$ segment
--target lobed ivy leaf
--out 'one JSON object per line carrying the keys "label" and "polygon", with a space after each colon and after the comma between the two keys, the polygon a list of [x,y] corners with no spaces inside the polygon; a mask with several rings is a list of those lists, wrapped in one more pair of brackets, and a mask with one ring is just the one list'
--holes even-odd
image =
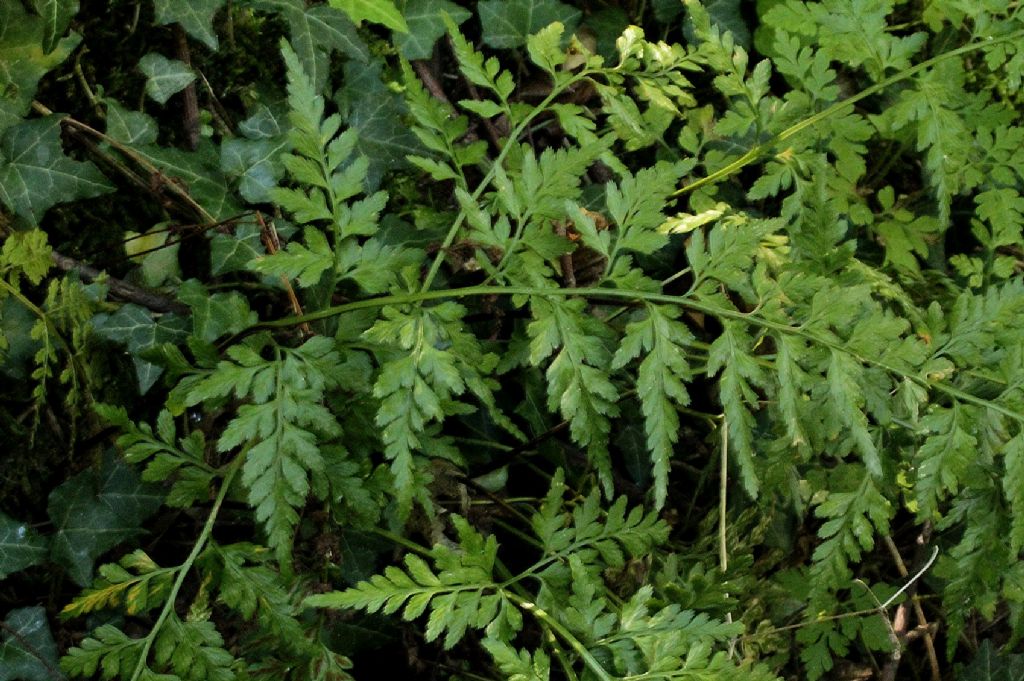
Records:
{"label": "lobed ivy leaf", "polygon": [[959,681],[1024,681],[1024,655],[1017,653],[1005,653],[995,647],[991,639],[985,639],[981,644],[969,663],[956,663],[955,678]]}
{"label": "lobed ivy leaf", "polygon": [[494,48],[504,49],[520,47],[526,43],[528,37],[543,28],[554,22],[560,22],[570,34],[575,30],[581,15],[579,10],[558,0],[481,0],[478,5],[478,13],[483,30],[482,35],[483,42]]}
{"label": "lobed ivy leaf", "polygon": [[345,13],[337,8],[327,5],[308,6],[303,0],[245,0],[246,4],[260,11],[277,13],[288,23],[290,42],[298,56],[304,70],[309,76],[318,93],[326,87],[330,62],[330,54],[338,50],[350,58],[365,64],[369,61],[370,56],[368,48]]}
{"label": "lobed ivy leaf", "polygon": [[210,294],[204,286],[195,279],[191,279],[182,283],[178,288],[178,298],[192,309],[192,336],[210,343],[227,334],[236,334],[254,325],[258,320],[258,316],[250,308],[247,299],[238,292],[220,293]]}
{"label": "lobed ivy leaf", "polygon": [[340,9],[346,12],[354,22],[367,21],[384,25],[394,31],[401,33],[409,33],[409,27],[393,0],[329,0],[330,6]]}
{"label": "lobed ivy leaf", "polygon": [[261,257],[265,254],[265,248],[261,239],[260,228],[252,224],[241,224],[236,227],[233,234],[216,233],[210,241],[211,274],[215,276],[232,272],[245,270],[248,262]]}
{"label": "lobed ivy leaf", "polygon": [[11,574],[44,561],[49,553],[48,539],[40,535],[31,529],[24,523],[15,520],[0,512],[0,581]]}
{"label": "lobed ivy leaf", "polygon": [[62,36],[68,27],[70,21],[79,10],[79,0],[32,0],[33,9],[42,17],[44,27],[42,45],[43,52],[47,54],[53,51]]}
{"label": "lobed ivy leaf", "polygon": [[177,23],[191,36],[201,41],[210,49],[216,51],[219,45],[217,35],[214,31],[212,23],[216,13],[224,4],[226,0],[190,0],[186,2],[181,2],[174,0],[153,0],[155,23],[159,25],[166,25]]}
{"label": "lobed ivy leaf", "polygon": [[92,163],[72,160],[64,154],[60,138],[61,117],[54,115],[9,126],[0,136],[0,200],[6,207],[32,224],[38,224],[46,210],[57,204],[96,196],[113,191],[114,187]]}
{"label": "lobed ivy leaf", "polygon": [[[29,111],[41,78],[64,61],[81,41],[81,36],[74,34],[54,41],[64,28],[57,29],[64,15],[73,4],[67,0],[34,0],[42,16],[28,14],[22,3],[6,2],[0,5],[0,110],[0,132],[20,122]],[[50,14],[50,22],[45,18]]]}
{"label": "lobed ivy leaf", "polygon": [[156,122],[152,117],[140,111],[133,111],[125,109],[115,99],[105,99],[106,107],[106,134],[113,139],[124,144],[133,145],[147,145],[156,143],[158,132]]}
{"label": "lobed ivy leaf", "polygon": [[58,649],[48,623],[45,609],[40,605],[12,610],[6,614],[0,633],[0,681],[59,681]]}
{"label": "lobed ivy leaf", "polygon": [[166,343],[181,343],[188,335],[187,328],[188,320],[173,314],[163,315],[157,318],[151,312],[140,306],[130,303],[124,305],[114,314],[100,313],[92,318],[92,328],[100,337],[119,344],[124,344],[131,357],[135,369],[139,394],[146,394],[164,371],[162,367],[147,360],[143,355],[146,351]]}
{"label": "lobed ivy leaf", "polygon": [[395,34],[395,43],[403,57],[409,60],[427,59],[431,56],[435,43],[445,34],[446,28],[443,17],[446,13],[456,25],[463,23],[472,16],[470,12],[450,0],[406,0],[402,12],[409,31]]}
{"label": "lobed ivy leaf", "polygon": [[163,497],[155,486],[142,482],[134,471],[120,460],[114,452],[106,452],[99,470],[89,469],[72,477],[50,492],[47,510],[55,529],[51,542],[51,560],[66,567],[70,577],[82,587],[91,582],[94,561],[105,552],[140,533],[140,525],[160,507]]}
{"label": "lobed ivy leaf", "polygon": [[159,103],[164,105],[171,96],[181,91],[195,80],[196,76],[188,65],[178,60],[171,60],[158,53],[152,52],[142,57],[139,62],[139,68],[147,78],[146,87],[146,94]]}
{"label": "lobed ivy leaf", "polygon": [[203,139],[196,150],[191,152],[175,148],[150,145],[133,147],[134,152],[159,168],[166,182],[174,182],[188,189],[189,194],[216,220],[225,220],[243,212],[242,205],[231,190],[227,180],[220,168],[219,154],[214,145],[207,140]]}

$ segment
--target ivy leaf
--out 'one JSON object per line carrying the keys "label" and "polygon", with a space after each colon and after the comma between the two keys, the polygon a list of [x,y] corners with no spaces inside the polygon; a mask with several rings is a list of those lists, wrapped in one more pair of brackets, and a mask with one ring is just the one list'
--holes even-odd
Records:
{"label": "ivy leaf", "polygon": [[234,234],[226,234],[218,233],[213,236],[210,243],[211,259],[211,275],[216,276],[231,272],[245,270],[248,262],[265,254],[265,248],[262,242],[259,227],[252,224],[243,224],[236,227]]}
{"label": "ivy leaf", "polygon": [[146,394],[163,372],[163,368],[146,360],[142,356],[143,352],[164,343],[181,343],[187,336],[187,320],[175,315],[164,315],[157,319],[148,310],[133,304],[125,304],[116,312],[112,314],[101,313],[94,316],[92,322],[93,330],[101,337],[116,343],[124,344],[131,355],[136,372],[139,394]]}
{"label": "ivy leaf", "polygon": [[192,152],[180,149],[150,145],[134,147],[135,152],[158,167],[169,181],[178,181],[188,188],[190,194],[202,207],[216,219],[226,219],[242,212],[242,207],[229,187],[224,174],[220,169],[219,156],[215,146],[207,140],[201,140],[198,148]]}
{"label": "ivy leaf", "polygon": [[224,0],[190,0],[183,2],[176,0],[153,0],[153,10],[155,15],[156,23],[165,26],[169,24],[178,23],[191,36],[201,41],[212,50],[217,51],[217,34],[213,32],[213,17],[224,3]]}
{"label": "ivy leaf", "polygon": [[92,581],[93,563],[100,555],[140,532],[140,525],[159,508],[163,500],[156,487],[143,483],[133,469],[124,464],[113,451],[107,451],[99,469],[90,469],[72,477],[51,492],[48,503],[48,513],[56,531],[51,544],[51,558],[55,563],[65,566],[70,577],[79,585],[86,586]]}
{"label": "ivy leaf", "polygon": [[446,29],[443,17],[445,12],[457,25],[461,24],[472,16],[470,12],[450,0],[408,0],[405,5],[403,15],[408,27],[408,32],[400,33],[395,36],[395,43],[404,58],[411,60],[426,59],[431,56],[436,41],[444,34]]}
{"label": "ivy leaf", "polygon": [[286,20],[289,26],[289,39],[300,60],[305,71],[311,79],[318,93],[326,86],[330,66],[328,57],[331,51],[339,51],[362,63],[369,62],[369,49],[360,37],[346,14],[340,10],[326,5],[307,6],[303,0],[249,0],[247,4],[257,10],[278,13]]}
{"label": "ivy leaf", "polygon": [[188,65],[178,60],[170,60],[158,53],[150,52],[140,59],[138,67],[147,77],[145,93],[161,104],[165,104],[171,96],[182,90],[197,78]]}
{"label": "ivy leaf", "polygon": [[409,27],[392,0],[329,0],[329,6],[344,10],[354,22],[367,21],[384,25],[394,31],[402,33],[409,33]]}
{"label": "ivy leaf", "polygon": [[13,610],[8,613],[4,625],[0,630],[0,681],[58,681],[63,677],[55,672],[59,667],[58,660],[58,650],[47,621],[46,612],[42,605]]}
{"label": "ivy leaf", "polygon": [[61,145],[59,116],[48,116],[43,118],[32,120],[7,128],[0,137],[0,201],[16,214],[36,225],[50,206],[85,198],[91,198],[115,189],[92,163],[75,161],[65,156]]}
{"label": "ivy leaf", "polygon": [[527,37],[554,22],[560,22],[566,27],[564,32],[571,34],[575,29],[581,16],[580,11],[558,0],[484,0],[478,4],[479,19],[483,28],[482,41],[493,48],[515,48],[526,44]]}
{"label": "ivy leaf", "polygon": [[957,664],[955,675],[956,681],[1024,681],[1024,654],[1004,654],[996,648],[991,639],[985,639],[969,664]]}
{"label": "ivy leaf", "polygon": [[79,0],[33,0],[33,8],[43,19],[44,24],[43,41],[42,45],[44,53],[50,53],[57,44],[60,37],[66,30],[72,17],[79,11]]}
{"label": "ivy leaf", "polygon": [[106,134],[113,139],[124,144],[133,145],[144,145],[156,143],[158,134],[156,122],[153,118],[143,112],[127,110],[115,100],[109,98],[104,100],[107,106],[106,129]]}
{"label": "ivy leaf", "polygon": [[[44,18],[27,13],[20,2],[4,2],[0,7],[0,94],[0,132],[20,122],[29,111],[40,80],[44,75],[63,62],[77,46],[81,40],[81,36],[74,34],[49,44],[46,36],[53,26],[47,24]],[[68,5],[67,0],[36,0],[36,5],[51,4]],[[44,49],[40,49],[40,45],[50,45]]]}
{"label": "ivy leaf", "polygon": [[270,190],[276,186],[282,174],[283,168],[279,161],[279,156],[289,148],[286,138],[282,136],[276,139],[249,140],[236,138],[225,140],[221,147],[221,169],[227,176],[239,180],[238,191],[247,202],[254,203],[270,202]]}
{"label": "ivy leaf", "polygon": [[239,123],[239,131],[246,137],[226,140],[221,145],[220,167],[224,173],[239,180],[239,192],[245,200],[251,203],[271,202],[270,189],[276,186],[283,172],[283,166],[278,157],[288,149],[287,135],[288,125],[283,111],[261,104],[250,117]]}
{"label": "ivy leaf", "polygon": [[405,156],[412,154],[422,154],[423,148],[405,120],[408,113],[407,107],[401,97],[387,87],[381,79],[382,62],[375,61],[369,65],[347,65],[345,71],[346,89],[339,91],[337,97],[351,97],[342,108],[345,121],[357,135],[357,150],[371,161],[367,185],[371,189],[378,185],[379,179],[385,171],[406,166]]}
{"label": "ivy leaf", "polygon": [[14,520],[0,512],[0,581],[13,573],[44,561],[48,553],[48,540],[29,528],[26,524]]}

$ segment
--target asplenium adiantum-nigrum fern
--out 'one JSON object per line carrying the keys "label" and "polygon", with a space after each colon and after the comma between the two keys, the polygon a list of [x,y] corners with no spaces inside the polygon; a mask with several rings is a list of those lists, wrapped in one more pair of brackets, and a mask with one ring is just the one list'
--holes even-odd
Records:
{"label": "asplenium adiantum-nigrum fern", "polygon": [[[782,0],[759,9],[752,37],[740,17],[696,2],[657,3],[634,23],[549,0],[468,3],[476,10],[439,0],[305,5],[248,0],[224,13],[249,22],[279,15],[285,87],[265,84],[235,132],[191,155],[156,145],[156,121],[108,97],[103,152],[184,180],[177,188],[212,221],[259,209],[257,225],[235,225],[211,236],[209,271],[182,282],[181,269],[146,254],[140,274],[172,283],[188,315],[104,303],[102,290],[50,274],[50,246],[39,229],[5,238],[0,267],[5,299],[49,278],[45,304],[34,307],[36,401],[58,380],[89,401],[88,357],[65,337],[127,341],[138,383],[159,407],[155,416],[97,403],[94,411],[119,430],[118,447],[169,506],[200,519],[190,550],[165,564],[140,547],[107,563],[64,611],[68,618],[102,612],[104,621],[62,658],[64,674],[111,679],[340,679],[354,673],[344,625],[392,615],[456,674],[472,670],[507,679],[768,679],[788,672],[821,679],[839,659],[877,657],[893,670],[907,635],[883,606],[922,564],[898,553],[919,535],[939,552],[926,584],[942,607],[914,600],[915,615],[934,620],[951,658],[972,618],[1004,617],[1021,633],[1022,461],[1022,288],[1020,272],[1024,132],[1019,127],[1022,17],[1017,7],[934,2],[908,22],[905,3]],[[220,50],[209,7],[190,16],[156,2],[157,18]],[[3,178],[24,172],[16,153],[42,123],[28,121],[4,133]],[[32,221],[51,204],[4,189],[0,199],[19,219]],[[90,168],[73,199],[108,190]],[[448,61],[454,76],[438,83],[429,70]],[[644,19],[677,39],[657,42]],[[397,544],[403,555],[355,547]],[[46,552],[26,544],[29,565]]]}

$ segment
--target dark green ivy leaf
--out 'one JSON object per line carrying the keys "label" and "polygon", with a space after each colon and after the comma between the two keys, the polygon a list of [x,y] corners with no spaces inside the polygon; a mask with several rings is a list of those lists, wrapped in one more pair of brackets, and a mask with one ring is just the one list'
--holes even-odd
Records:
{"label": "dark green ivy leaf", "polygon": [[114,314],[101,313],[95,316],[92,323],[94,331],[101,337],[116,343],[125,344],[135,366],[140,394],[145,394],[152,386],[163,372],[162,368],[142,358],[144,351],[164,343],[183,342],[187,335],[187,320],[173,315],[164,315],[157,319],[147,310],[134,304],[125,304]]}
{"label": "dark green ivy leaf", "polygon": [[0,140],[0,200],[7,208],[35,225],[52,205],[97,196],[115,189],[92,163],[75,161],[64,155],[60,138],[60,116],[55,115],[20,123],[5,130]]}
{"label": "dark green ivy leaf", "polygon": [[403,15],[409,29],[408,33],[395,33],[395,42],[402,55],[408,60],[426,59],[430,57],[435,43],[446,32],[443,17],[445,12],[457,24],[461,24],[471,16],[470,12],[448,0],[408,0],[403,11]]}
{"label": "dark green ivy leaf", "polygon": [[197,78],[188,65],[178,60],[171,60],[157,53],[152,52],[145,55],[139,62],[139,68],[147,78],[145,92],[153,99],[161,104],[165,104],[171,96],[182,90]]}
{"label": "dark green ivy leaf", "polygon": [[113,139],[124,144],[135,145],[155,144],[157,140],[157,128],[155,120],[147,114],[139,111],[132,111],[124,108],[114,99],[104,99],[107,106],[107,125],[106,134]]}
{"label": "dark green ivy leaf", "polygon": [[957,664],[955,677],[957,681],[1024,681],[1024,655],[1018,654],[1003,654],[997,650],[990,639],[986,639],[981,645],[971,662],[965,665]]}
{"label": "dark green ivy leaf", "polygon": [[408,109],[400,96],[388,89],[381,79],[382,62],[377,61],[369,65],[350,64],[346,66],[345,79],[346,87],[336,95],[341,105],[345,121],[358,135],[357,149],[370,160],[370,169],[366,183],[368,191],[374,191],[383,172],[405,165],[405,156],[412,154],[421,154],[423,149],[405,121]]}
{"label": "dark green ivy leaf", "polygon": [[48,513],[56,531],[52,539],[51,558],[54,562],[65,566],[70,577],[79,585],[86,586],[91,582],[94,562],[100,555],[140,532],[140,525],[160,507],[163,498],[156,487],[142,482],[134,470],[128,466],[111,450],[106,453],[99,469],[89,469],[69,479],[51,492],[48,503]]}
{"label": "dark green ivy leaf", "polygon": [[242,212],[242,207],[228,186],[227,180],[220,169],[219,155],[214,145],[203,139],[195,152],[152,145],[133,147],[134,151],[150,162],[158,166],[169,182],[177,181],[187,188],[192,197],[215,219],[226,219]]}
{"label": "dark green ivy leaf", "polygon": [[210,294],[203,285],[196,280],[191,279],[182,283],[179,288],[178,298],[192,309],[193,330],[192,335],[206,342],[212,342],[223,335],[238,333],[258,321],[257,315],[251,310],[245,297],[237,292]]}
{"label": "dark green ivy leaf", "polygon": [[[80,42],[81,36],[73,34],[53,44],[48,43],[47,37],[52,28],[44,19],[27,13],[20,2],[2,2],[0,6],[0,131],[19,123],[24,115],[28,113],[40,79],[48,72],[63,62]],[[50,45],[45,51],[39,49],[41,45]],[[37,6],[43,4],[43,0],[36,0]]]}
{"label": "dark green ivy leaf", "polygon": [[58,42],[58,38],[65,32],[71,19],[79,10],[79,0],[32,0],[33,7],[43,20],[43,52],[49,54],[54,49]]}
{"label": "dark green ivy leaf", "polygon": [[312,80],[317,91],[322,90],[326,84],[329,66],[328,56],[331,51],[339,51],[364,64],[369,61],[369,51],[346,14],[340,10],[326,5],[320,5],[308,8],[303,0],[249,0],[246,4],[257,10],[278,13],[289,23],[290,41],[299,57],[305,71]]}
{"label": "dark green ivy leaf", "polygon": [[41,606],[35,606],[9,611],[0,633],[0,681],[58,681],[65,678],[56,671],[59,667],[57,659],[58,651],[47,621],[45,609]]}
{"label": "dark green ivy leaf", "polygon": [[566,26],[566,33],[572,33],[579,21],[580,11],[558,0],[485,0],[479,3],[478,11],[483,30],[482,41],[493,48],[514,48],[524,45],[528,36],[557,21]]}
{"label": "dark green ivy leaf", "polygon": [[0,513],[0,580],[13,573],[41,562],[45,559],[48,552],[48,543],[46,539],[33,531],[25,524]]}
{"label": "dark green ivy leaf", "polygon": [[223,4],[225,0],[190,0],[183,2],[179,0],[153,0],[155,16],[155,23],[162,25],[177,23],[191,36],[200,40],[208,47],[213,50],[218,50],[218,40],[212,26],[213,17]]}

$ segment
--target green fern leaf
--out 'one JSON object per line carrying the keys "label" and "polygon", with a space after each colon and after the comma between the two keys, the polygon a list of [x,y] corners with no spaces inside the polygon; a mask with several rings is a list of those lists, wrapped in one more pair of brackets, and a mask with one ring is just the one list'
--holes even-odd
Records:
{"label": "green fern leaf", "polygon": [[497,543],[493,536],[485,539],[460,516],[452,516],[452,521],[458,533],[459,549],[452,549],[442,545],[436,545],[430,554],[437,569],[432,569],[423,559],[413,554],[405,556],[405,570],[390,565],[384,572],[345,591],[308,597],[304,604],[315,607],[353,608],[390,614],[402,609],[402,617],[409,622],[430,610],[425,637],[429,642],[444,634],[444,648],[449,649],[462,639],[468,629],[500,629],[512,635],[522,627],[521,614],[494,581],[492,574],[497,550]]}
{"label": "green fern leaf", "polygon": [[757,496],[759,485],[754,459],[755,454],[753,433],[754,418],[748,405],[757,403],[757,395],[752,386],[765,384],[765,378],[752,353],[753,340],[742,326],[734,322],[724,322],[722,334],[713,342],[709,351],[707,372],[709,376],[720,373],[720,397],[727,421],[731,452],[735,453],[740,470],[744,487],[751,496]]}
{"label": "green fern leaf", "polygon": [[114,625],[106,624],[93,631],[91,636],[83,640],[80,645],[69,649],[68,654],[61,658],[61,669],[71,676],[79,676],[90,680],[99,670],[103,679],[107,680],[117,678],[126,680],[131,677],[142,653],[144,639],[132,639]]}
{"label": "green fern leaf", "polygon": [[628,324],[625,335],[612,363],[612,368],[620,368],[645,353],[637,377],[638,391],[645,420],[645,429],[653,466],[655,503],[660,509],[666,501],[670,463],[680,427],[677,407],[688,405],[690,398],[685,386],[690,373],[685,347],[695,340],[686,325],[678,321],[678,312],[674,308],[646,305],[646,319]]}
{"label": "green fern leaf", "polygon": [[99,569],[100,577],[80,595],[63,608],[61,615],[65,617],[79,616],[100,610],[123,606],[125,614],[138,615],[163,604],[169,594],[176,569],[161,568],[141,549],[125,555],[118,563],[105,564]]}
{"label": "green fern leaf", "polygon": [[293,530],[298,521],[298,510],[305,503],[311,488],[310,477],[322,481],[324,462],[319,449],[319,438],[340,435],[340,427],[335,417],[321,403],[325,391],[337,384],[340,358],[331,339],[315,336],[295,350],[272,345],[273,359],[268,360],[259,355],[261,339],[254,339],[252,345],[240,344],[228,349],[229,360],[221,361],[215,369],[186,380],[177,388],[184,393],[183,406],[190,406],[231,395],[252,401],[241,406],[218,440],[217,450],[225,452],[250,443],[243,471],[243,484],[249,489],[248,502],[255,507],[257,519],[266,527],[269,543],[284,566],[289,563]]}
{"label": "green fern leaf", "polygon": [[607,446],[611,425],[610,418],[618,415],[618,391],[607,375],[612,356],[604,342],[608,332],[601,323],[584,313],[585,301],[577,299],[556,305],[544,298],[534,298],[531,302],[534,318],[527,328],[531,338],[530,361],[535,367],[554,354],[546,372],[548,383],[548,409],[557,410],[570,422],[570,431],[575,442],[586,448],[592,462],[596,467],[605,491],[610,494],[612,488],[611,467]]}
{"label": "green fern leaf", "polygon": [[550,677],[550,659],[542,649],[532,653],[525,650],[517,650],[501,640],[493,638],[485,638],[481,644],[491,656],[508,681],[548,681]]}
{"label": "green fern leaf", "polygon": [[201,620],[182,620],[172,611],[160,631],[153,647],[153,661],[160,668],[171,670],[176,678],[186,681],[233,681],[236,677],[232,669],[234,658],[224,647],[224,640],[212,622]]}

